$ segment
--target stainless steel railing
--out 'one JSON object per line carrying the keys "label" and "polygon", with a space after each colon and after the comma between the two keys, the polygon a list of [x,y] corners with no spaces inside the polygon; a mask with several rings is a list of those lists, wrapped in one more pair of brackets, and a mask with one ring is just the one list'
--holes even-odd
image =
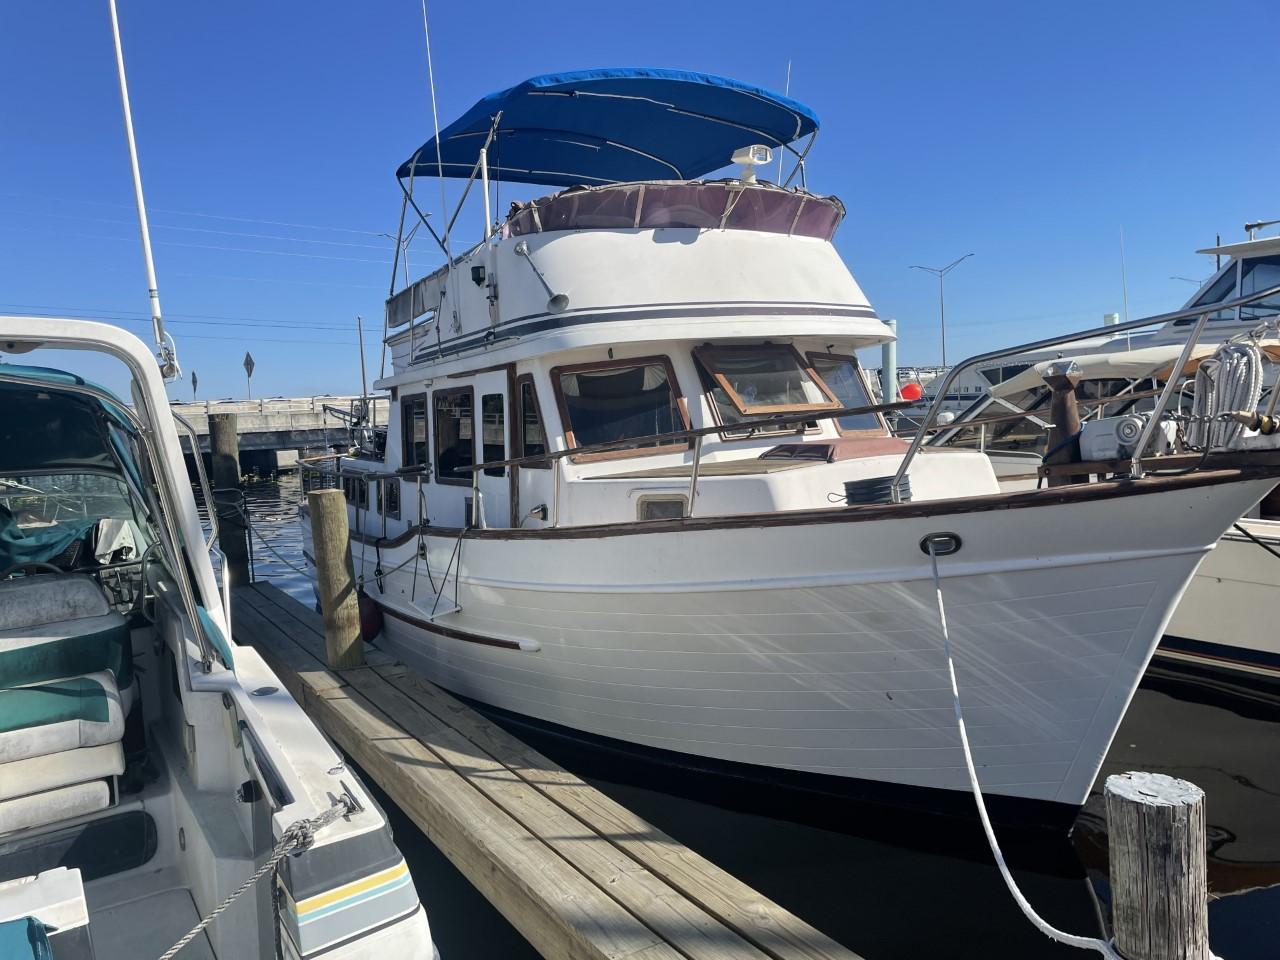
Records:
{"label": "stainless steel railing", "polygon": [[[1184,368],[1211,315],[1275,296],[1280,295],[1280,284],[1265,290],[1231,300],[1202,305],[1194,308],[1156,315],[1116,325],[1089,329],[973,356],[950,368],[943,377],[935,393],[935,398],[915,434],[894,478],[891,489],[894,502],[900,502],[900,486],[941,410],[950,386],[962,372],[972,367],[1029,352],[1058,346],[1101,335],[1108,336],[1165,324],[1184,319],[1197,319],[1182,353],[1177,370]],[[1135,451],[1132,467],[1135,477],[1141,475],[1141,458],[1171,398],[1176,391],[1179,377],[1171,375],[1152,412]]]}

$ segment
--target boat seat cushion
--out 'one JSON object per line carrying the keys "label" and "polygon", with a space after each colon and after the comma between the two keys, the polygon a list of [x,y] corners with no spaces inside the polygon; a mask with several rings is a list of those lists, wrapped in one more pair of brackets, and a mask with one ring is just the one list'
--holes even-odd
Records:
{"label": "boat seat cushion", "polygon": [[124,730],[124,716],[115,682],[108,672],[98,673],[46,682],[30,686],[0,690],[0,764],[121,741]]}
{"label": "boat seat cushion", "polygon": [[112,803],[111,787],[106,780],[95,780],[0,802],[0,836],[10,832],[43,826],[107,809]]}
{"label": "boat seat cushion", "polygon": [[0,581],[0,631],[16,629],[29,626],[96,617],[109,613],[111,608],[100,586],[90,576],[83,574],[50,575],[43,574]]}
{"label": "boat seat cushion", "polygon": [[122,775],[125,768],[125,755],[120,741],[15,761],[0,765],[0,802],[83,782]]}
{"label": "boat seat cushion", "polygon": [[127,622],[120,614],[110,611],[100,616],[30,625],[0,631],[0,688],[18,687],[60,678],[107,671],[112,674],[118,689],[127,689],[133,682],[131,641]]}
{"label": "boat seat cushion", "polygon": [[88,575],[74,574],[61,576],[43,575],[0,581],[0,688],[24,686],[58,678],[110,671],[120,691],[130,690],[133,682],[132,653],[127,620],[111,608],[101,587]]}

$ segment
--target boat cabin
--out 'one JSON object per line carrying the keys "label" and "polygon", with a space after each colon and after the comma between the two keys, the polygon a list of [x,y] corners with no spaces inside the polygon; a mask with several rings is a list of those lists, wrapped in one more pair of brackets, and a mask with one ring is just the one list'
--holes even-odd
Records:
{"label": "boat cabin", "polygon": [[[892,338],[832,245],[845,207],[802,186],[805,154],[790,144],[817,134],[817,118],[803,105],[734,82],[667,71],[595,71],[539,78],[488,98],[421,148],[400,170],[410,212],[412,180],[420,174],[477,177],[486,199],[482,240],[458,255],[442,237],[445,265],[388,299],[386,338],[394,370],[377,384],[392,397],[385,457],[345,460],[355,525],[381,536],[422,523],[446,527],[574,526],[840,506],[846,481],[893,475],[908,444],[891,436],[856,353]],[[961,451],[917,466],[909,479],[917,496],[994,493],[994,477],[982,457]],[[511,203],[505,218],[490,222],[488,192],[495,181],[563,186],[553,193]],[[765,182],[774,149],[791,152],[793,171],[782,184]],[[732,162],[742,165],[733,177],[698,179]],[[672,136],[672,120],[684,124],[686,137]]]}

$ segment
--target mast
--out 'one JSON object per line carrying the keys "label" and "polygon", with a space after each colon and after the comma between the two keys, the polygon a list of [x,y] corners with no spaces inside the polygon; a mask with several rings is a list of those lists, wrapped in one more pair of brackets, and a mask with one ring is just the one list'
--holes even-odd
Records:
{"label": "mast", "polygon": [[125,132],[130,161],[148,289],[153,335],[162,375],[166,381],[175,380],[180,374],[174,344],[165,331],[161,310],[136,144],[134,134],[121,39],[115,0],[108,0],[113,34]]}

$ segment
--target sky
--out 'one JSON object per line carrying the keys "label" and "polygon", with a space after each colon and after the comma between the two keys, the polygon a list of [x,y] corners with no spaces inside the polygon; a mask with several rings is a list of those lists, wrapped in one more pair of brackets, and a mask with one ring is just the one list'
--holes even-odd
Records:
{"label": "sky", "polygon": [[[485,94],[537,74],[605,66],[658,66],[703,71],[781,90],[791,61],[791,95],[813,107],[823,124],[808,167],[810,189],[839,196],[849,210],[836,246],[881,316],[899,320],[899,363],[935,363],[941,357],[936,280],[910,265],[940,266],[972,252],[947,280],[948,359],[1097,324],[1113,311],[1138,316],[1178,308],[1195,288],[1213,264],[1195,249],[1242,238],[1245,221],[1280,217],[1274,54],[1268,45],[1280,29],[1276,2],[936,3],[809,0],[651,5],[559,0],[449,4],[428,1],[439,118],[444,125]],[[198,398],[245,397],[244,352],[254,355],[253,396],[359,392],[357,315],[363,315],[370,377],[376,376],[400,193],[393,172],[432,132],[421,0],[187,3],[118,0],[162,305],[186,375],[169,393],[190,400],[190,371],[198,372]],[[147,305],[106,0],[12,1],[0,12],[0,312],[104,318],[146,337]],[[411,250],[412,273],[422,276],[439,262],[424,243]],[[420,193],[438,220],[440,201],[434,184]],[[458,236],[479,239],[477,214]],[[510,187],[504,199],[544,192]]]}

